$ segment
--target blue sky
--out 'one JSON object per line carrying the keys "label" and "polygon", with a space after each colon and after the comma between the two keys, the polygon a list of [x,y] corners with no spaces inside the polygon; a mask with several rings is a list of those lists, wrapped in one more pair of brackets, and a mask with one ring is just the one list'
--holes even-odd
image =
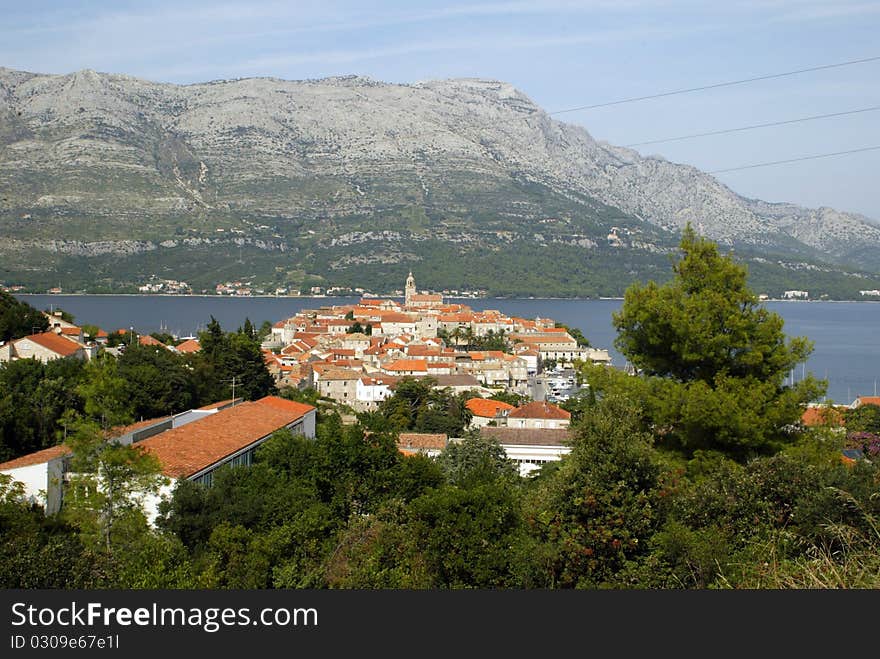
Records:
{"label": "blue sky", "polygon": [[[66,73],[85,68],[177,83],[252,76],[298,79],[357,73],[393,83],[455,77],[495,78],[511,82],[548,111],[870,57],[880,56],[880,1],[820,0],[633,0],[433,2],[310,1],[304,2],[176,2],[157,0],[149,2],[70,0],[63,2],[33,0],[29,3],[0,1],[0,66],[47,73]],[[558,115],[559,119],[585,126],[596,139],[625,144],[732,127],[880,106],[880,60],[867,63],[714,90]],[[643,147],[638,150],[710,170],[880,145],[880,110],[838,118]],[[743,196],[858,212],[880,221],[880,150],[858,154],[721,174],[717,177]]]}

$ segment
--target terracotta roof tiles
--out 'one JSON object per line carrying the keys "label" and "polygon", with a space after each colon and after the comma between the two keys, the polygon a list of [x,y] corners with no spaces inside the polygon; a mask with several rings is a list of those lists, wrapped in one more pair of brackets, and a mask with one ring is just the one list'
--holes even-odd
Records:
{"label": "terracotta roof tiles", "polygon": [[474,416],[490,418],[496,418],[501,412],[515,410],[515,406],[509,404],[501,401],[479,398],[471,398],[466,403],[466,407],[472,412]]}
{"label": "terracotta roof tiles", "polygon": [[15,342],[26,340],[33,342],[57,354],[67,357],[71,356],[82,350],[82,346],[72,340],[63,337],[50,331],[42,333],[27,336]]}
{"label": "terracotta roof tiles", "polygon": [[169,430],[142,441],[137,445],[156,456],[162,464],[164,474],[177,478],[191,476],[267,437],[277,430],[292,424],[314,408],[308,405],[270,396],[257,401],[242,403],[180,427]]}

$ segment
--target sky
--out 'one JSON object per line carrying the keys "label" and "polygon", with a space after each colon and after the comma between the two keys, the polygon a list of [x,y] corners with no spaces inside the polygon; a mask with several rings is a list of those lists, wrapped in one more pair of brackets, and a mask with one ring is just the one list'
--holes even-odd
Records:
{"label": "sky", "polygon": [[[458,77],[490,78],[510,82],[557,119],[585,127],[595,139],[622,145],[880,106],[880,60],[696,92],[572,112],[560,110],[880,56],[880,0],[545,0],[489,0],[474,2],[335,0],[277,2],[152,0],[148,2],[79,0],[15,2],[0,0],[0,66],[42,73],[68,73],[85,68],[180,84],[254,76],[300,79],[356,74],[395,84]],[[860,113],[720,135],[633,147],[643,153],[713,171],[793,158],[880,146],[880,109]],[[743,196],[860,213],[880,222],[880,149],[795,163],[718,173],[717,178]]]}

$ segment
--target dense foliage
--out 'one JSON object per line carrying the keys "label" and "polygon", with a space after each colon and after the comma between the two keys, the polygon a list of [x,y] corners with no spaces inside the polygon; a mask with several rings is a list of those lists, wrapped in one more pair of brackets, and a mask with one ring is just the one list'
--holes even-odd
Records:
{"label": "dense foliage", "polygon": [[[846,443],[875,434],[880,416],[872,406],[847,411],[845,429],[832,424],[811,428],[791,423],[788,393],[778,382],[779,370],[806,351],[805,342],[783,340],[781,324],[752,305],[739,273],[705,244],[687,235],[683,247],[698,261],[679,264],[673,289],[641,288],[629,297],[620,320],[622,337],[647,374],[617,377],[608,369],[586,369],[596,385],[576,401],[569,454],[528,478],[521,477],[499,444],[463,430],[469,422],[462,396],[432,389],[430,380],[403,379],[380,410],[346,426],[332,410],[322,410],[314,440],[279,431],[257,450],[254,465],[219,469],[210,487],[181,480],[164,506],[156,529],[149,526],[136,504],[137,494],[158,486],[157,466],[136,450],[98,442],[100,420],[133,413],[110,395],[127,366],[123,360],[78,367],[74,401],[83,418],[64,418],[80,475],[60,516],[48,517],[25,503],[15,485],[0,477],[0,587],[55,588],[880,588],[880,463],[876,458],[842,460]],[[11,405],[26,408],[36,423],[42,408],[26,396],[30,386],[59,375],[48,366],[20,362],[0,374],[13,382]],[[401,430],[444,432],[464,439],[449,444],[436,459],[400,453],[395,440]],[[158,381],[158,369],[174,367],[132,347],[132,359],[163,406],[190,392]],[[678,401],[695,395],[688,388],[699,388],[702,396],[675,410],[702,417],[657,415],[660,392]],[[734,392],[762,410],[757,414],[732,398],[717,406],[719,380],[747,382]],[[246,338],[216,334],[203,338],[236,354]],[[699,443],[681,429],[683,420],[702,423]],[[207,353],[203,358],[216,370],[236,360]],[[676,320],[684,308],[694,315],[687,328]],[[39,445],[47,431],[35,430],[26,440]],[[690,272],[699,272],[700,287],[687,288]],[[98,473],[109,475],[105,488],[93,487]],[[668,314],[656,314],[658,297],[665,300]],[[297,395],[318,403],[316,391]],[[728,306],[718,291],[740,301]],[[761,360],[750,352],[761,345]]]}
{"label": "dense foliage", "polygon": [[652,281],[643,286],[637,284],[628,289],[622,308],[612,317],[619,334],[614,344],[642,374],[637,378],[587,367],[582,374],[596,392],[618,392],[638,401],[648,422],[664,443],[690,453],[697,450],[720,450],[740,459],[775,451],[794,438],[789,430],[799,418],[804,404],[821,396],[825,386],[810,376],[793,385],[785,384],[789,371],[808,357],[812,347],[805,338],[786,339],[782,318],[766,309],[746,284],[746,269],[718,252],[716,245],[700,237],[688,226],[681,241],[682,258],[674,265],[674,279],[661,286]]}
{"label": "dense foliage", "polygon": [[38,310],[26,303],[18,300],[7,292],[0,290],[0,343],[43,331],[48,328],[48,319]]}

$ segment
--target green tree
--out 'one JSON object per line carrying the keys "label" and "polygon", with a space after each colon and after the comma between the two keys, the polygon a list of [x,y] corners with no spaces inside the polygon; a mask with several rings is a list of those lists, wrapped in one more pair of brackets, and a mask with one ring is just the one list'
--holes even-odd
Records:
{"label": "green tree", "polygon": [[435,389],[436,379],[428,377],[417,378],[404,376],[397,384],[393,395],[385,399],[374,414],[361,414],[361,420],[374,430],[385,429],[431,433],[444,433],[450,436],[459,436],[470,423],[472,414],[465,404],[470,395],[464,394],[454,394],[449,388]]}
{"label": "green tree", "polygon": [[753,454],[774,452],[795,438],[788,430],[797,421],[805,403],[821,396],[825,385],[810,376],[793,385],[785,384],[788,373],[811,353],[811,343],[803,337],[786,340],[781,317],[763,307],[746,283],[746,269],[727,256],[719,255],[716,244],[697,236],[690,226],[686,227],[681,242],[682,258],[673,266],[674,278],[661,287],[652,281],[644,285],[635,284],[628,289],[621,310],[612,317],[619,334],[614,344],[642,374],[641,378],[607,377],[586,366],[583,372],[591,386],[627,390],[638,399],[663,442],[690,452],[700,449],[717,449],[743,460]]}
{"label": "green tree", "polygon": [[854,409],[847,410],[845,418],[847,432],[864,432],[880,434],[880,405],[870,404],[864,404]]}
{"label": "green tree", "polygon": [[84,411],[86,416],[100,423],[101,428],[106,431],[111,427],[131,423],[133,419],[133,405],[127,394],[127,381],[119,375],[117,360],[110,356],[103,356],[86,364],[84,378],[77,388],[77,393],[84,399]]}
{"label": "green tree", "polygon": [[161,465],[156,457],[135,445],[123,445],[116,442],[107,442],[98,425],[89,421],[83,421],[76,426],[68,438],[68,444],[74,453],[71,463],[71,481],[66,487],[63,516],[78,528],[87,545],[101,547],[109,556],[118,545],[125,547],[136,541],[136,537],[149,532],[142,501],[145,496],[158,494],[160,487],[168,481],[161,473]]}
{"label": "green tree", "polygon": [[528,500],[525,513],[526,521],[537,543],[527,555],[527,585],[547,587],[594,587],[619,585],[617,575],[622,569],[648,552],[650,539],[663,521],[658,509],[662,469],[652,446],[653,438],[640,428],[638,411],[625,398],[609,397],[598,403],[593,412],[576,429],[571,453],[564,458],[560,467],[538,482],[538,488]]}
{"label": "green tree", "polygon": [[576,340],[578,346],[587,347],[591,345],[589,340],[584,335],[580,329],[576,327],[572,327],[556,321],[555,327],[564,329],[568,332],[570,336]]}
{"label": "green tree", "polygon": [[18,300],[10,294],[4,291],[0,291],[0,342],[5,342],[35,333],[44,332],[49,326],[48,319],[39,311],[27,303]]}
{"label": "green tree", "polygon": [[45,365],[32,358],[0,364],[0,460],[5,460],[48,447],[56,443],[60,419],[67,410],[82,411],[84,403],[76,390],[85,377],[85,364],[79,360],[54,360]]}
{"label": "green tree", "polygon": [[437,463],[450,484],[466,487],[481,483],[492,482],[499,479],[511,481],[516,480],[518,473],[515,463],[508,458],[504,449],[496,439],[481,437],[478,432],[467,433],[461,441],[450,442],[437,458]]}
{"label": "green tree", "polygon": [[242,332],[225,333],[216,319],[212,316],[206,330],[199,335],[202,350],[191,358],[199,390],[199,398],[201,402],[213,402],[232,396],[232,382],[235,377],[235,396],[253,400],[276,393],[275,382],[267,368],[257,339]]}
{"label": "green tree", "polygon": [[119,378],[124,381],[123,395],[132,404],[133,417],[148,419],[183,411],[196,406],[196,386],[193,380],[193,374],[186,366],[182,357],[162,347],[135,345],[125,351],[118,361],[117,373]]}

